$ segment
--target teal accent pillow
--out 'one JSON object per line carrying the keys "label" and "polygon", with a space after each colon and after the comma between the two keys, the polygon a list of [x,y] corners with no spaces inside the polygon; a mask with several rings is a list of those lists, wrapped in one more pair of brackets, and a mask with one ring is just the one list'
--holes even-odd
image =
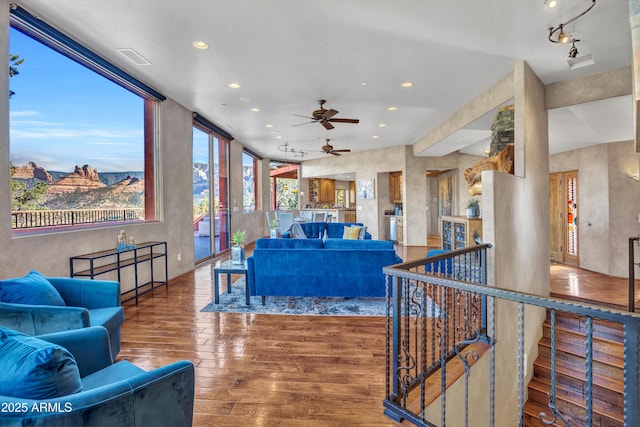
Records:
{"label": "teal accent pillow", "polygon": [[7,329],[0,328],[0,391],[0,395],[29,399],[48,399],[70,395],[82,391],[82,385],[77,364],[72,354],[64,348],[52,343]]}
{"label": "teal accent pillow", "polygon": [[0,301],[9,303],[39,305],[66,306],[66,304],[57,290],[42,274],[34,270],[23,277],[3,280],[0,281]]}

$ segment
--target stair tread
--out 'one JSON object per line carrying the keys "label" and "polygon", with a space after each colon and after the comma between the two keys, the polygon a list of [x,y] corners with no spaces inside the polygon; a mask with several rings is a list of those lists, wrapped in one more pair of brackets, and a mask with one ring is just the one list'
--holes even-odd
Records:
{"label": "stair tread", "polygon": [[[592,353],[593,357],[593,360],[603,364],[610,365],[622,369],[624,368],[624,359],[614,352],[610,351],[608,352],[599,347],[595,348]],[[556,339],[556,351],[559,351],[579,357],[585,358],[585,347],[579,345]],[[551,349],[551,342],[550,338],[544,337],[539,340],[539,346],[543,346]],[[604,357],[605,354],[608,357]]]}
{"label": "stair tread", "polygon": [[[618,392],[623,392],[624,385],[622,380],[610,379],[612,378],[593,372],[593,385],[609,389],[610,390]],[[574,366],[561,360],[556,360],[556,371],[564,375],[583,381],[585,380],[585,373],[574,368]],[[539,366],[551,370],[551,360],[548,358],[544,358],[538,357],[534,363],[534,366]]]}
{"label": "stair tread", "polygon": [[[600,414],[620,422],[623,422],[623,408],[613,406],[594,397],[592,404],[593,412]],[[565,388],[562,384],[556,384],[556,400],[562,400],[584,408],[585,406],[584,400],[576,396],[577,392],[573,389],[569,388]],[[550,389],[550,381],[543,378],[533,377],[528,386],[546,394]]]}
{"label": "stair tread", "polygon": [[[537,420],[536,426],[542,425],[538,417],[539,413],[543,412],[548,415],[551,415],[551,410],[547,405],[543,405],[537,402],[529,401],[525,402],[524,410],[524,414],[527,415],[533,419]],[[580,426],[585,424],[585,422],[581,420],[577,420],[573,417],[564,415],[568,420],[571,426]],[[564,423],[559,419],[554,423],[549,425],[553,426],[564,427]],[[526,423],[524,425],[532,425]]]}
{"label": "stair tread", "polygon": [[[615,345],[617,344],[621,344],[624,334],[623,330],[614,329],[614,331],[620,333],[614,333],[602,334],[602,331],[598,331],[598,325],[594,325],[594,335],[593,340]],[[566,333],[583,337],[586,337],[586,330],[578,329],[573,325],[556,322],[555,326],[556,332]],[[547,319],[543,324],[543,328],[551,329],[551,324]]]}

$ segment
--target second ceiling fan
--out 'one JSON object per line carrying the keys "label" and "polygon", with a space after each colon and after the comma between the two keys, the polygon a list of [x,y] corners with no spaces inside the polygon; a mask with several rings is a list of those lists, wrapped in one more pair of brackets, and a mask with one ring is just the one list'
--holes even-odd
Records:
{"label": "second ceiling fan", "polygon": [[339,156],[342,154],[340,153],[346,153],[352,151],[349,149],[343,149],[335,150],[333,146],[329,144],[330,140],[331,139],[326,139],[326,143],[323,147],[322,145],[322,150],[324,153]]}
{"label": "second ceiling fan", "polygon": [[326,100],[323,99],[316,101],[320,104],[320,108],[314,111],[311,117],[307,116],[294,114],[294,115],[311,119],[313,121],[301,123],[293,126],[299,126],[304,124],[313,123],[317,122],[321,124],[328,130],[334,129],[333,123],[350,123],[355,124],[359,123],[359,119],[337,118],[333,117],[339,112],[337,110],[331,109],[325,109],[324,106]]}

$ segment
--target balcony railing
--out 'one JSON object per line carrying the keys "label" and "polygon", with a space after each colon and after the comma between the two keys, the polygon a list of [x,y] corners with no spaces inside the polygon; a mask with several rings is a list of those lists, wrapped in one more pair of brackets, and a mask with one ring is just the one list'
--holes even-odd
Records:
{"label": "balcony railing", "polygon": [[[387,277],[387,320],[386,325],[387,347],[385,414],[398,421],[405,419],[418,426],[445,426],[448,414],[447,405],[453,405],[454,413],[462,418],[456,425],[485,425],[494,426],[496,411],[496,396],[513,396],[516,389],[518,394],[517,417],[520,426],[524,425],[524,410],[526,387],[525,329],[531,330],[531,325],[525,322],[525,311],[540,314],[540,310],[547,309],[551,324],[551,381],[547,411],[537,414],[540,424],[569,425],[556,405],[556,346],[556,314],[571,313],[584,319],[585,339],[584,389],[585,425],[593,425],[594,362],[593,357],[593,322],[600,319],[624,325],[624,425],[639,425],[639,340],[640,316],[616,310],[500,289],[486,285],[488,244],[474,247],[385,268],[384,272]],[[510,360],[518,371],[510,385],[496,381],[496,351],[509,351],[499,355],[501,361]],[[475,420],[469,424],[470,414],[477,413],[478,405],[487,405],[481,412],[488,415],[488,421]],[[515,332],[500,345],[496,345],[496,330]],[[470,374],[474,364],[482,357],[489,357],[489,362],[474,370],[474,381],[470,384]],[[541,316],[532,316],[536,323],[533,329],[540,330]],[[450,385],[458,380],[464,382],[451,393]],[[470,398],[473,403],[474,413],[469,410]],[[458,364],[458,373],[450,366]],[[505,342],[514,343],[505,349]],[[472,387],[486,387],[482,391]],[[501,307],[498,317],[497,304]]]}
{"label": "balcony railing", "polygon": [[109,222],[138,221],[144,219],[144,208],[125,208],[115,209],[85,209],[61,210],[12,211],[11,215],[11,229],[18,230],[35,229],[40,228],[70,226],[86,224],[95,224]]}

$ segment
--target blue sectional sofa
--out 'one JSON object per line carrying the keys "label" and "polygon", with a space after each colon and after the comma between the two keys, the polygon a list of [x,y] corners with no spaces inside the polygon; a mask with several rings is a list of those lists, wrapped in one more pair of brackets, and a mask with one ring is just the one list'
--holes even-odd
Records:
{"label": "blue sectional sofa", "polygon": [[402,262],[395,252],[392,242],[377,240],[347,240],[340,238],[329,238],[324,242],[320,239],[271,239],[263,238],[257,240],[253,253],[248,259],[248,282],[251,295],[264,297],[269,296],[311,296],[334,297],[385,297],[385,277],[382,271],[383,267]]}
{"label": "blue sectional sofa", "polygon": [[[304,222],[300,224],[307,238],[318,238],[324,235],[325,229],[327,232],[327,238],[343,238],[344,227],[357,226],[363,227],[363,223],[351,222],[344,222],[340,223],[328,222]],[[372,237],[370,233],[366,232],[365,233],[364,239],[371,239]],[[290,232],[285,232],[282,236],[286,238],[291,236]]]}

